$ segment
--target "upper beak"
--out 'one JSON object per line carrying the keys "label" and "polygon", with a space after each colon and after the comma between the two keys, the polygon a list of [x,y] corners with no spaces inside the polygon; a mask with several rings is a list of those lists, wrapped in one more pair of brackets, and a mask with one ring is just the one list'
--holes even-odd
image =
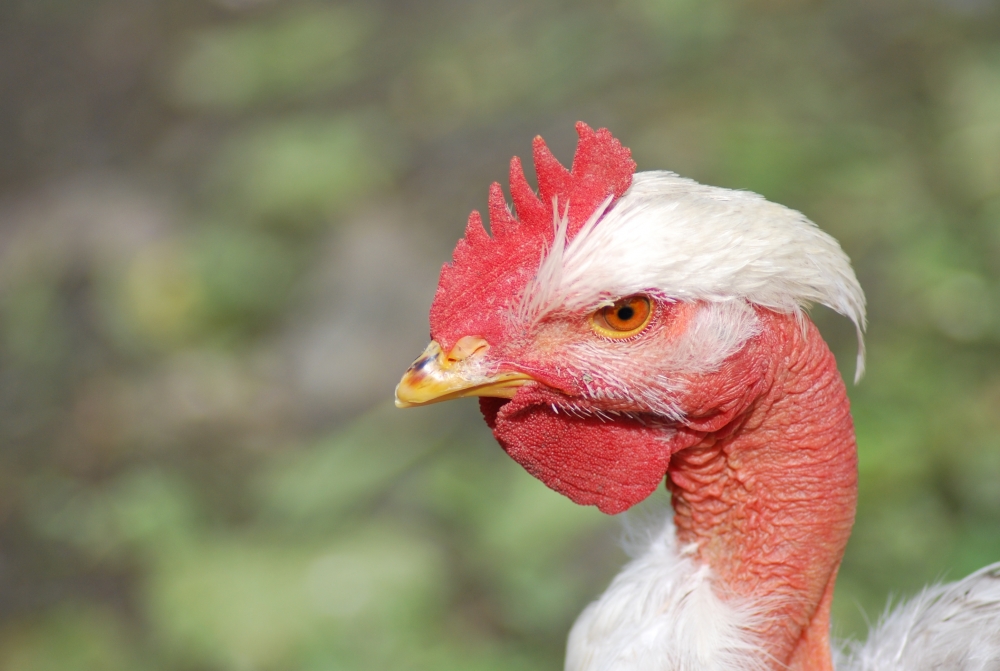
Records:
{"label": "upper beak", "polygon": [[412,407],[469,396],[512,398],[519,387],[533,381],[529,375],[518,372],[487,373],[484,357],[490,345],[483,339],[471,335],[460,339],[446,355],[438,343],[432,340],[425,350],[404,374],[395,391],[395,405],[401,408]]}

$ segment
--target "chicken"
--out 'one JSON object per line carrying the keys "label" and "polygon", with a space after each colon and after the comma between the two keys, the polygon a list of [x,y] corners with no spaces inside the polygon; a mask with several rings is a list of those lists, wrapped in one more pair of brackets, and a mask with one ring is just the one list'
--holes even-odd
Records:
{"label": "chicken", "polygon": [[[574,501],[616,515],[648,497],[665,479],[672,496],[673,516],[650,533],[646,548],[618,575],[603,595],[582,613],[568,636],[567,671],[777,670],[822,671],[833,669],[828,619],[836,574],[854,520],[857,486],[856,445],[847,395],[833,356],[804,310],[818,302],[853,320],[859,339],[857,377],[863,373],[864,294],[840,245],[799,213],[752,194],[702,185],[669,172],[636,172],[630,153],[606,130],[579,124],[579,142],[570,172],[562,167],[539,137],[533,143],[539,195],[528,185],[517,157],[511,161],[510,187],[516,218],[496,182],[489,191],[490,238],[475,211],[449,265],[444,265],[430,313],[431,344],[405,374],[396,391],[397,406],[406,407],[478,395],[482,414],[503,449],[537,479]],[[867,647],[858,646],[841,660],[842,667],[868,671],[895,669],[998,669],[1000,659],[1000,567],[989,568],[953,586],[935,588],[887,618]]]}

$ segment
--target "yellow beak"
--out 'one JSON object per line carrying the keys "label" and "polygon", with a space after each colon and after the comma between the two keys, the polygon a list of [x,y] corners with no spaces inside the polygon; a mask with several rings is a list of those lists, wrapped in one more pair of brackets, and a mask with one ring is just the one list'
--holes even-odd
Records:
{"label": "yellow beak", "polygon": [[518,372],[489,373],[484,358],[489,345],[483,338],[467,336],[460,339],[449,353],[445,354],[438,343],[432,340],[421,355],[404,374],[395,391],[395,403],[397,407],[406,408],[471,396],[512,398],[519,387],[533,381],[529,375]]}

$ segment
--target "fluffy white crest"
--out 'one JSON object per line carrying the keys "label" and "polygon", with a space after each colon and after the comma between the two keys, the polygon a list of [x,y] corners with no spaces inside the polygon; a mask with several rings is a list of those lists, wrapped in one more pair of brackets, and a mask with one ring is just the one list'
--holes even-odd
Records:
{"label": "fluffy white crest", "polygon": [[865,644],[854,644],[836,665],[838,671],[997,671],[1000,667],[1000,562],[987,567],[958,582],[927,588],[921,594],[885,616],[872,632]]}
{"label": "fluffy white crest", "polygon": [[820,303],[851,319],[857,328],[859,346],[857,380],[863,374],[864,358],[865,297],[848,260],[838,243],[799,212],[771,202],[756,194],[703,185],[670,172],[637,172],[629,190],[608,210],[610,199],[592,215],[572,241],[566,244],[566,217],[555,217],[556,236],[521,304],[522,317],[535,319],[556,308],[583,309],[608,299],[651,290],[673,299],[715,302],[746,301],[780,312],[799,314],[812,303]]}
{"label": "fluffy white crest", "polygon": [[715,594],[710,569],[692,558],[694,547],[678,548],[673,524],[669,515],[646,540],[646,547],[618,575],[600,598],[585,609],[569,634],[565,671],[764,671],[766,656],[752,631],[759,630],[763,608],[734,598],[723,601]]}

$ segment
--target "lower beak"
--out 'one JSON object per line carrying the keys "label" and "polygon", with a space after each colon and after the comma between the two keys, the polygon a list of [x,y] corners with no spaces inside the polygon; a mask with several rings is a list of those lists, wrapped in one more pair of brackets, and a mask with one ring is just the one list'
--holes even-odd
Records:
{"label": "lower beak", "polygon": [[432,340],[420,357],[406,371],[395,391],[395,405],[401,408],[418,406],[470,396],[512,398],[519,387],[534,381],[529,375],[519,372],[485,373],[484,356],[489,347],[484,339],[473,337],[463,337],[449,353],[445,354],[438,343]]}

